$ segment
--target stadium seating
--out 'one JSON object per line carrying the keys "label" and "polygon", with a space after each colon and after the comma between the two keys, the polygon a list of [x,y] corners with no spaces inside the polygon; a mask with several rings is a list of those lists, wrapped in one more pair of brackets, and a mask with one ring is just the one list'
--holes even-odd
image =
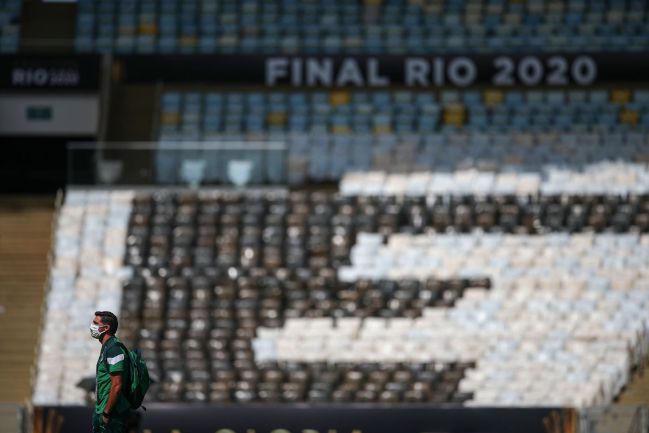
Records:
{"label": "stadium seating", "polygon": [[22,2],[21,0],[0,0],[0,53],[13,53],[18,51]]}
{"label": "stadium seating", "polygon": [[[200,402],[229,403],[233,401],[241,403],[257,402],[270,403],[284,402],[301,403],[307,401],[313,403],[347,402],[378,403],[453,403],[460,404],[470,398],[470,393],[457,391],[458,385],[470,363],[411,363],[407,364],[370,362],[359,365],[348,363],[335,364],[327,362],[311,363],[294,362],[281,364],[269,362],[263,364],[259,370],[244,370],[237,374],[227,371],[217,373],[220,380],[216,382],[196,381],[187,385],[185,395],[187,401]],[[182,386],[175,384],[168,387],[164,394],[165,399],[176,401]]]}
{"label": "stadium seating", "polygon": [[130,278],[129,269],[122,266],[125,249],[132,194],[127,192],[81,192],[68,192],[58,219],[54,249],[54,262],[51,269],[49,292],[46,299],[46,313],[44,317],[42,335],[48,336],[41,341],[37,366],[39,374],[34,385],[34,402],[38,404],[59,403],[78,403],[84,401],[84,392],[75,386],[81,378],[93,375],[95,371],[97,342],[88,337],[88,314],[98,310],[108,310],[119,311],[121,304],[122,280]]}
{"label": "stadium seating", "polygon": [[[280,182],[278,157],[287,162],[288,183],[341,180],[339,193],[289,191],[285,189],[98,191],[69,193],[61,218],[47,317],[66,324],[68,346],[42,343],[35,397],[36,402],[81,402],[82,394],[72,384],[91,372],[97,348],[84,336],[89,317],[68,312],[94,310],[98,286],[109,288],[102,308],[120,310],[120,337],[130,346],[140,348],[157,382],[150,393],[151,400],[224,403],[296,402],[356,402],[458,404],[470,406],[591,406],[612,402],[649,346],[645,311],[649,304],[645,266],[649,257],[649,90],[625,86],[559,90],[481,89],[425,91],[397,90],[274,91],[178,90],[164,86],[155,115],[160,149],[156,156],[156,181],[177,185],[186,160],[202,162],[205,183],[228,182],[210,144],[269,142],[286,143],[287,155],[254,159],[250,183]],[[409,53],[475,51],[479,52],[645,50],[649,47],[647,7],[643,2],[614,2],[604,7],[595,2],[372,1],[358,2],[116,0],[80,1],[76,44],[78,51],[136,53]],[[71,361],[64,370],[50,367],[56,357]],[[173,150],[181,142],[195,146],[187,154]]]}
{"label": "stadium seating", "polygon": [[[287,149],[264,155],[256,146],[263,138],[259,135],[235,135],[223,134],[205,137],[202,142],[191,142],[196,151],[186,151],[182,140],[163,140],[159,142],[156,160],[157,181],[164,185],[177,185],[186,183],[180,174],[182,162],[186,160],[205,161],[204,184],[231,184],[224,168],[215,162],[220,158],[232,158],[212,148],[221,144],[240,147],[239,157],[251,161],[254,167],[250,181],[252,185],[272,184],[285,182],[300,185],[306,182],[337,181],[352,173],[384,173],[378,182],[385,182],[385,174],[415,173],[435,172],[434,180],[439,184],[432,191],[444,194],[444,187],[449,188],[448,193],[515,193],[520,186],[522,193],[533,193],[539,190],[549,194],[564,192],[575,194],[642,192],[646,189],[645,177],[647,168],[649,136],[646,132],[608,133],[476,133],[455,133],[364,135],[318,133],[283,134],[269,133],[267,139]],[[380,186],[364,184],[362,188],[370,191]],[[562,160],[561,155],[570,155],[570,160]],[[353,184],[345,181],[343,189]],[[568,178],[577,183],[565,183]],[[481,182],[471,184],[472,179]]]}
{"label": "stadium seating", "polygon": [[[406,197],[379,193],[372,196],[274,190],[176,192],[161,190],[153,192],[73,192],[68,195],[57,234],[57,251],[45,325],[66,323],[65,343],[47,340],[42,344],[35,398],[39,402],[82,401],[73,384],[85,374],[91,375],[97,348],[87,336],[88,313],[97,305],[96,287],[110,289],[105,308],[121,309],[120,336],[126,343],[141,348],[152,372],[160,381],[150,395],[153,400],[203,402],[414,402],[474,405],[587,406],[609,402],[617,395],[648,345],[646,310],[649,305],[646,264],[649,257],[649,201],[646,196],[538,196],[522,202],[513,197]],[[52,359],[70,357],[65,369],[53,368]]]}
{"label": "stadium seating", "polygon": [[[626,99],[615,98],[620,89],[612,89],[609,94],[606,90],[576,91],[444,91],[439,93],[406,91],[260,92],[165,92],[161,101],[160,135],[161,139],[177,139],[196,140],[222,134],[236,135],[241,134],[299,133],[364,134],[389,135],[428,134],[439,132],[483,132],[500,133],[525,132],[538,133],[547,131],[583,133],[594,132],[623,132],[649,129],[649,118],[645,115],[649,107],[649,90],[625,91]],[[448,121],[457,110],[465,113],[465,120],[458,122]],[[495,93],[500,95],[497,103],[492,98]]]}
{"label": "stadium seating", "polygon": [[[415,236],[392,234],[386,245],[378,244],[374,238],[361,237],[352,250],[352,266],[338,270],[347,279],[368,278],[391,279],[489,275],[495,283],[490,292],[477,291],[459,301],[455,308],[448,311],[425,310],[422,321],[413,321],[390,337],[396,346],[392,354],[407,351],[409,342],[420,343],[411,347],[413,357],[430,347],[431,354],[443,352],[452,358],[475,350],[478,367],[469,372],[466,381],[460,383],[460,390],[474,393],[474,404],[535,405],[543,401],[556,404],[592,405],[609,401],[627,382],[627,366],[646,349],[647,335],[642,335],[646,322],[637,303],[644,303],[649,295],[643,285],[647,238],[631,234],[601,236],[560,234],[537,237],[489,235]],[[591,379],[600,375],[603,369],[610,373],[603,388],[587,390]],[[543,368],[544,385],[527,382],[536,368]],[[355,347],[363,347],[363,333],[353,343]],[[320,357],[332,358],[332,353],[321,349]],[[460,349],[450,350],[453,342],[462,342]],[[299,336],[289,335],[288,343],[299,341]],[[334,333],[330,338],[339,342],[342,336]],[[441,347],[435,347],[431,340],[439,339]],[[427,311],[434,319],[426,320]],[[386,344],[384,334],[380,344]]]}
{"label": "stadium seating", "polygon": [[[92,93],[100,103],[98,147],[68,158],[77,179],[107,185],[152,181],[146,186],[69,188],[58,215],[32,390],[34,406],[87,404],[89,396],[77,384],[94,375],[100,347],[87,330],[96,309],[119,313],[119,338],[130,348],[139,348],[154,380],[145,402],[173,403],[181,418],[194,416],[191,406],[285,404],[300,410],[310,404],[337,404],[336,409],[377,402],[382,408],[476,407],[543,408],[530,416],[548,431],[589,431],[586,408],[600,408],[616,401],[634,373],[645,367],[649,349],[649,83],[643,73],[649,48],[649,0],[78,0],[65,7],[30,2],[23,15],[30,18],[20,42],[22,0],[0,0],[0,53],[15,53],[21,45],[38,69],[75,71],[76,84],[44,83],[39,95]],[[479,423],[458,427],[459,410],[447,426],[435,419],[413,425],[412,431],[501,431]],[[345,57],[366,59],[359,81],[340,79]],[[60,429],[63,415],[46,407],[33,418],[48,417],[45,432]],[[301,431],[338,429],[310,420]],[[210,420],[168,427],[191,432]],[[304,59],[328,59],[314,71]],[[51,15],[58,25],[40,26]]]}
{"label": "stadium seating", "polygon": [[[484,171],[520,171],[539,175],[551,168],[556,179],[564,175],[559,170],[570,169],[596,171],[602,169],[596,163],[621,160],[646,164],[649,155],[646,150],[649,143],[649,93],[641,88],[634,91],[614,88],[610,90],[572,91],[443,91],[438,93],[405,91],[265,92],[165,92],[161,98],[159,136],[161,147],[184,141],[224,142],[242,142],[268,140],[286,143],[288,147],[288,181],[299,184],[308,179],[313,181],[338,180],[347,172],[373,170],[399,172],[432,170],[446,172],[475,168]],[[462,124],[448,125],[445,113],[460,106],[467,114]],[[173,184],[173,173],[161,177]],[[627,113],[637,113],[636,117],[628,118]]]}
{"label": "stadium seating", "polygon": [[483,52],[560,51],[646,51],[649,47],[648,12],[646,2],[637,0],[604,2],[588,1],[555,2],[546,0],[527,2],[514,2],[474,0],[457,0],[446,2],[412,0],[299,2],[294,0],[249,0],[245,1],[189,0],[79,0],[76,45],[78,51],[141,53],[353,53],[374,54],[378,53]]}
{"label": "stadium seating", "polygon": [[419,172],[408,174],[390,174],[382,172],[363,172],[347,174],[341,181],[341,193],[348,195],[375,195],[419,197],[430,195],[511,195],[524,196],[541,194],[548,196],[565,194],[579,196],[645,194],[649,193],[649,170],[646,164],[617,162],[603,162],[587,165],[583,170],[547,166],[538,172],[496,172],[473,169],[458,170],[449,172]]}

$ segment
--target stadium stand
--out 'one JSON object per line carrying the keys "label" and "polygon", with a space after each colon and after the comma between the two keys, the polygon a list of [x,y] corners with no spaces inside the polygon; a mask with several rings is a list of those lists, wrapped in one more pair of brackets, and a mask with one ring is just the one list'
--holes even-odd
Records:
{"label": "stadium stand", "polygon": [[18,51],[20,28],[21,12],[22,0],[2,0],[0,3],[0,53],[13,53]]}
{"label": "stadium stand", "polygon": [[[96,309],[119,312],[119,336],[129,348],[139,348],[155,381],[145,401],[155,408],[142,416],[177,432],[215,430],[206,416],[195,424],[169,425],[170,413],[186,420],[198,411],[255,409],[238,418],[256,418],[254,410],[331,408],[420,409],[482,410],[497,418],[499,408],[549,410],[537,432],[592,433],[585,427],[552,426],[560,410],[606,407],[617,401],[649,358],[649,90],[646,55],[649,51],[649,3],[644,0],[79,0],[48,19],[57,7],[33,1],[22,12],[31,22],[21,28],[21,0],[0,0],[0,52],[25,51],[9,58],[19,80],[4,87],[29,99],[47,93],[56,104],[69,95],[91,94],[97,110],[96,148],[81,143],[66,161],[73,182],[57,215],[47,291],[31,391],[36,417],[53,419],[38,431],[58,431],[55,424],[91,400],[79,382],[95,374],[98,346],[88,335],[89,317]],[[397,431],[503,432],[451,423]],[[645,404],[649,378],[626,395]],[[280,431],[278,426],[223,426],[231,431]],[[44,106],[26,111],[45,123],[56,116]],[[334,425],[318,430],[300,422],[286,431],[345,431]],[[360,79],[340,79],[347,60]],[[13,360],[2,351],[0,370]],[[19,411],[12,409],[0,419],[14,419]],[[11,333],[4,328],[0,313],[0,338]]]}
{"label": "stadium stand", "polygon": [[80,0],[77,23],[76,49],[81,52],[158,53],[357,53],[368,54],[385,53],[504,52],[547,51],[551,52],[592,51],[643,51],[649,47],[648,12],[644,1],[579,1],[563,2],[541,1],[519,2],[511,1],[455,0],[447,2],[425,1],[316,1],[274,0],[270,1],[164,0]]}
{"label": "stadium stand", "polygon": [[[467,405],[570,405],[579,407],[611,402],[627,381],[630,370],[646,354],[646,290],[642,289],[647,255],[646,225],[615,227],[617,219],[646,221],[646,197],[573,199],[538,197],[537,207],[546,210],[524,229],[525,219],[514,204],[495,200],[493,206],[512,213],[493,211],[491,230],[473,229],[472,209],[481,218],[481,205],[468,197],[450,205],[442,200],[428,204],[417,196],[404,204],[396,196],[378,195],[373,197],[253,190],[246,192],[70,192],[63,213],[75,216],[58,229],[57,246],[72,255],[57,257],[52,289],[48,301],[48,316],[78,310],[95,300],[97,286],[112,287],[111,308],[122,306],[122,339],[140,347],[160,381],[153,398],[161,401],[236,402],[356,401],[461,403]],[[75,339],[68,355],[57,353],[61,344],[41,349],[39,383],[34,398],[40,401],[79,401],[81,394],[67,385],[92,369],[92,347]],[[71,356],[69,369],[47,369],[48,357]],[[69,336],[85,332],[81,317],[68,317]],[[624,213],[632,209],[645,209],[634,216],[607,218],[615,207]],[[75,309],[55,299],[69,299],[70,286],[75,292]],[[512,219],[531,236],[512,235]],[[447,221],[453,207],[452,225],[438,226],[437,221]],[[63,248],[65,241],[81,246],[82,250]],[[80,265],[80,276],[75,279],[69,271]],[[544,380],[536,380],[533,371],[543,370]]]}

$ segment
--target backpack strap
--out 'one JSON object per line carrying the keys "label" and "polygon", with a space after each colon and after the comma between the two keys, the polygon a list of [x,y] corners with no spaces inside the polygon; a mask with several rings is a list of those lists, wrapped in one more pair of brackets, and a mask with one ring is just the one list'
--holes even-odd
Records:
{"label": "backpack strap", "polygon": [[128,386],[127,387],[123,386],[122,389],[125,390],[129,389],[131,384],[131,361],[129,351],[126,346],[122,343],[118,341],[118,342],[114,343],[116,344],[124,351],[125,359],[125,363],[124,376],[126,376],[127,381],[126,381]]}
{"label": "backpack strap", "polygon": [[107,348],[103,347],[102,348],[101,358],[103,358],[103,364],[105,365],[106,369],[106,371],[109,371],[109,366],[106,355],[106,349]]}

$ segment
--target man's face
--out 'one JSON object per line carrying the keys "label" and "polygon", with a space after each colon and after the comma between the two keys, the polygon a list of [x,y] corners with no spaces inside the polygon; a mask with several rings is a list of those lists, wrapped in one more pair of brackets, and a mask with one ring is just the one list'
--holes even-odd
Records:
{"label": "man's face", "polygon": [[99,316],[95,316],[90,327],[91,335],[94,338],[100,338],[103,333],[108,331],[109,327],[109,326],[104,324],[101,317]]}

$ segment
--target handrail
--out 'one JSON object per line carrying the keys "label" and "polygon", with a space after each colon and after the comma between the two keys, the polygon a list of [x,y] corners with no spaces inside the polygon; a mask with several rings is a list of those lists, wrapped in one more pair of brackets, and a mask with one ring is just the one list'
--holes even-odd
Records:
{"label": "handrail", "polygon": [[220,184],[224,183],[247,184],[285,184],[290,176],[287,169],[289,162],[287,144],[280,140],[265,141],[257,139],[248,140],[237,137],[231,139],[216,137],[211,141],[164,141],[160,142],[142,141],[122,141],[76,142],[67,144],[68,174],[68,185],[121,184],[137,185],[144,184],[149,185],[190,184],[195,187],[201,184]]}

